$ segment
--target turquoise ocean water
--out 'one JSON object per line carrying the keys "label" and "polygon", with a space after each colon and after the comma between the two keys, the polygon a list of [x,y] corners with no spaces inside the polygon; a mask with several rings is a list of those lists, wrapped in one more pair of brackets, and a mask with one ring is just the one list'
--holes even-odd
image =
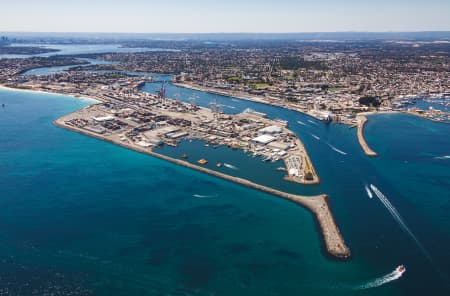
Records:
{"label": "turquoise ocean water", "polygon": [[[450,269],[450,158],[450,125],[436,123],[405,115],[387,115],[371,116],[366,131],[367,140],[380,157],[371,159],[364,155],[356,140],[355,130],[341,125],[326,125],[301,114],[268,106],[168,86],[168,97],[179,93],[180,100],[186,100],[194,93],[198,96],[197,103],[206,106],[214,99],[224,104],[224,112],[236,113],[248,107],[289,121],[290,127],[303,140],[323,183],[316,186],[293,185],[282,180],[282,174],[273,170],[278,164],[264,164],[260,160],[223,147],[214,149],[196,141],[184,143],[177,149],[163,147],[162,152],[176,156],[188,150],[193,162],[201,154],[237,166],[230,174],[249,176],[285,190],[305,194],[327,193],[338,224],[354,255],[348,262],[335,261],[325,255],[314,218],[303,208],[281,199],[53,126],[52,120],[89,104],[89,102],[62,96],[0,90],[0,102],[5,104],[0,113],[0,291],[15,295],[72,294],[117,295],[422,295],[446,295]],[[402,217],[394,217],[377,197],[369,198],[364,188],[364,184],[374,184]],[[375,280],[388,274],[402,263],[408,269],[402,277],[391,282]],[[154,92],[160,84],[146,84],[144,91]],[[369,289],[363,289],[382,282],[387,284]]]}

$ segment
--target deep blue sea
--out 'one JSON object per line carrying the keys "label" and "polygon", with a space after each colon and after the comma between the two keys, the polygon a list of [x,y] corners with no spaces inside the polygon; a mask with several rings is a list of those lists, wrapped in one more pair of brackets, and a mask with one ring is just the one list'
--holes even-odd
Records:
{"label": "deep blue sea", "polygon": [[[285,182],[275,168],[279,166],[224,147],[206,147],[199,141],[185,142],[177,148],[163,147],[161,152],[177,156],[186,151],[192,162],[205,155],[214,163],[220,161],[234,165],[236,169],[220,168],[228,173],[247,177],[292,192],[307,194],[327,193],[337,222],[354,255],[350,261],[340,262],[326,257],[315,220],[307,210],[285,200],[79,134],[55,127],[51,121],[90,102],[63,96],[0,90],[0,130],[0,292],[11,295],[183,295],[448,295],[450,264],[450,126],[406,115],[379,115],[370,117],[365,132],[368,144],[381,155],[376,158],[366,158],[357,142],[355,130],[342,125],[326,125],[299,113],[259,104],[168,86],[167,96],[187,100],[195,93],[197,104],[207,106],[213,99],[221,103],[225,112],[234,113],[249,107],[274,117],[288,120],[291,128],[303,141],[321,178],[321,185],[307,186]],[[386,207],[376,195],[369,199],[364,187],[374,184],[389,202]],[[408,269],[403,276],[395,280],[388,276],[401,263]],[[144,86],[145,91],[154,92],[160,85],[156,83]]]}

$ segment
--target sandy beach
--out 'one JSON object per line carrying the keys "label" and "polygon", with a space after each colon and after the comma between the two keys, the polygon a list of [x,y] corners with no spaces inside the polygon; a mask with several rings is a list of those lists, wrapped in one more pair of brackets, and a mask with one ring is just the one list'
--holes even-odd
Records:
{"label": "sandy beach", "polygon": [[72,94],[65,94],[50,92],[41,90],[25,89],[9,87],[4,85],[0,84],[0,90],[5,90],[19,92],[26,92],[35,94],[38,93],[52,95],[59,96],[72,97],[75,99],[79,99],[87,101],[94,103],[100,103],[101,101],[97,99],[91,97],[83,96],[79,96]]}

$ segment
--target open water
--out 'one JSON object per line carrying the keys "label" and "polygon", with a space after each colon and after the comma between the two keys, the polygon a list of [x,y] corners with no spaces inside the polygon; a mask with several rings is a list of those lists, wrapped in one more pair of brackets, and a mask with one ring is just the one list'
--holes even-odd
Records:
{"label": "open water", "polygon": [[[178,148],[163,147],[163,151],[176,156],[185,151],[196,161],[196,156],[207,155],[211,162],[220,161],[232,166],[220,168],[231,174],[247,176],[289,191],[305,194],[327,193],[337,222],[354,256],[347,262],[334,261],[325,255],[315,220],[308,211],[288,201],[79,134],[55,127],[52,120],[87,105],[88,101],[61,96],[4,90],[0,91],[0,133],[0,291],[10,295],[72,294],[77,295],[432,295],[447,295],[450,270],[450,125],[437,123],[406,115],[379,115],[370,117],[365,132],[368,143],[380,156],[376,158],[366,158],[357,142],[355,130],[342,125],[327,125],[301,114],[279,108],[178,88],[169,84],[166,95],[186,101],[195,93],[197,104],[206,106],[215,99],[221,103],[225,112],[239,112],[248,107],[288,121],[291,128],[304,142],[322,182],[315,186],[303,186],[282,181],[282,173],[275,171],[277,164],[266,164],[259,159],[222,147],[215,149],[196,141],[184,143]],[[385,202],[374,193],[373,199],[368,197],[365,187],[372,184],[389,202]],[[408,269],[400,278],[393,270],[402,263]],[[144,91],[154,92],[160,85],[156,83],[145,85]],[[401,223],[393,213],[400,214]]]}

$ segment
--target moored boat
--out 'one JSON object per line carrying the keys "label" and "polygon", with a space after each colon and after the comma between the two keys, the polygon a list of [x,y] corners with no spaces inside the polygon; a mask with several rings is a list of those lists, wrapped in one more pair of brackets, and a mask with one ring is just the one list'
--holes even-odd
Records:
{"label": "moored boat", "polygon": [[202,159],[198,160],[198,163],[202,165],[204,165],[208,163],[209,162],[205,159]]}

